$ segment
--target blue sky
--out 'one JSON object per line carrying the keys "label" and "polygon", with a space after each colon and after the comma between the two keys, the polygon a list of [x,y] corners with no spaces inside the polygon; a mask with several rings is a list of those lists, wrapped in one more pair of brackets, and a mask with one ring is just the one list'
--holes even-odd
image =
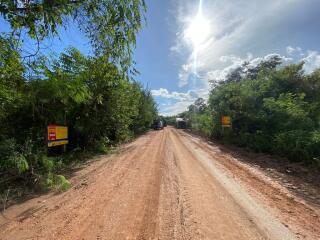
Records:
{"label": "blue sky", "polygon": [[[149,15],[153,15],[154,8],[161,18],[149,18],[151,28],[145,30],[142,36],[149,36],[140,42],[137,49],[140,55],[142,45],[154,37],[153,41],[160,43],[164,41],[165,45],[159,44],[160,58],[153,57],[163,64],[154,71],[161,76],[150,77],[152,91],[159,105],[160,112],[166,115],[176,114],[184,110],[198,97],[207,97],[211,87],[208,81],[213,80],[222,80],[230,71],[238,66],[244,61],[251,61],[253,65],[276,54],[282,57],[284,64],[298,62],[302,60],[306,61],[305,70],[308,73],[320,66],[319,44],[320,40],[320,31],[318,23],[320,22],[320,1],[316,0],[236,0],[202,0],[202,11],[200,24],[196,24],[199,10],[199,0],[172,0],[163,5],[157,1],[149,1],[150,8]],[[195,46],[192,34],[202,35],[202,31],[208,31],[195,51]],[[141,79],[146,80],[149,73],[142,72]],[[153,31],[154,27],[158,29],[154,35]],[[192,25],[196,25],[196,30],[192,29]],[[148,49],[144,49],[144,53],[148,53]],[[144,64],[144,68],[148,68],[148,64]],[[204,25],[209,25],[209,31]],[[191,27],[191,40],[189,32]]]}
{"label": "blue sky", "polygon": [[[159,1],[151,0],[146,0],[148,8],[147,16],[147,24],[139,34],[134,57],[137,63],[136,68],[142,73],[136,78],[151,90],[158,104],[160,113],[166,115],[172,115],[184,111],[197,97],[207,97],[211,88],[209,80],[222,80],[230,71],[238,66],[244,61],[250,61],[253,65],[275,54],[282,56],[284,64],[305,61],[305,71],[309,73],[320,66],[320,0],[164,0]],[[88,41],[71,22],[67,29],[60,29],[60,39],[49,39],[45,43],[44,53],[54,52],[58,53],[70,45],[79,48],[84,54],[92,54]],[[8,27],[4,22],[0,20],[0,31],[7,31]],[[32,42],[27,44],[32,49]],[[198,8],[201,1],[202,7]]]}

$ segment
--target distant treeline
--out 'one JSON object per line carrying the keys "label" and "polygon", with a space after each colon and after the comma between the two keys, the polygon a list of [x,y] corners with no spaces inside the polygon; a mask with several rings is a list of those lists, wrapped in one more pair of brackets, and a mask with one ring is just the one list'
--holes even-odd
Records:
{"label": "distant treeline", "polygon": [[[276,56],[255,66],[245,63],[230,73],[224,81],[218,82],[213,82],[213,88],[210,93],[208,104],[204,99],[199,99],[185,112],[178,116],[188,119],[189,128],[208,137],[217,139],[243,147],[247,147],[259,152],[271,153],[286,157],[292,161],[299,161],[320,166],[320,70],[316,70],[310,74],[305,74],[303,70],[303,63],[283,66],[280,58]],[[222,131],[221,116],[230,116],[232,121],[232,128],[226,128]]]}
{"label": "distant treeline", "polygon": [[[127,140],[147,130],[157,116],[156,105],[149,90],[144,89],[141,85],[131,79],[105,56],[93,57],[84,56],[75,48],[68,49],[57,58],[47,58],[41,55],[29,64],[23,61],[15,45],[15,39],[2,35],[0,39],[0,180],[2,189],[7,188],[6,184],[12,184],[5,179],[19,179],[26,183],[37,183],[47,186],[58,184],[64,185],[64,177],[53,174],[67,164],[72,155],[85,149],[101,152],[107,152],[110,146]],[[67,148],[67,156],[48,157],[46,148],[47,140],[47,128],[49,124],[67,125],[69,129],[69,144]]]}

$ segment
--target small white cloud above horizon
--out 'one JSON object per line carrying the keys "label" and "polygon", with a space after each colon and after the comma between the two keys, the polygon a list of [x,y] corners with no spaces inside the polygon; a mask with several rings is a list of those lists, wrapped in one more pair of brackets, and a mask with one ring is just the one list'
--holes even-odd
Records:
{"label": "small white cloud above horizon", "polygon": [[320,54],[316,51],[308,51],[308,53],[306,57],[301,60],[304,62],[304,71],[308,74],[312,73],[315,69],[319,69],[320,67]]}
{"label": "small white cloud above horizon", "polygon": [[[253,54],[248,53],[245,59],[235,55],[229,55],[221,56],[219,61],[230,64],[219,69],[205,71],[201,77],[202,81],[206,81],[208,83],[212,81],[221,81],[225,80],[228,75],[234,70],[239,67],[245,62],[247,62],[249,67],[255,67],[261,62],[272,58],[276,56],[281,58],[283,67],[288,64],[294,63],[293,58],[284,56],[277,53],[271,53],[264,56],[260,57],[253,58]],[[180,92],[174,91],[171,92],[164,88],[161,88],[157,90],[151,90],[152,95],[155,97],[174,100],[173,102],[162,105],[161,114],[166,115],[175,115],[182,112],[187,110],[187,107],[193,103],[196,99],[200,97],[208,100],[209,92],[212,90],[209,83],[206,88],[198,88],[184,92]],[[302,53],[307,56],[303,58],[299,58],[296,62],[300,62],[304,61],[304,70],[306,74],[310,74],[316,69],[320,68],[320,54],[316,51],[307,51],[307,53]],[[183,69],[185,70],[185,74],[187,75],[190,66],[185,66]]]}
{"label": "small white cloud above horizon", "polygon": [[304,54],[302,48],[298,47],[287,46],[286,51],[289,56],[291,56],[295,54],[299,54],[301,56],[305,55]]}
{"label": "small white cloud above horizon", "polygon": [[209,89],[200,89],[190,90],[186,92],[179,92],[173,91],[171,92],[164,88],[161,88],[157,90],[151,90],[152,95],[155,97],[161,98],[166,100],[170,100],[170,103],[163,103],[159,105],[161,105],[160,114],[165,115],[175,115],[182,112],[187,110],[187,107],[193,103],[199,98],[209,99],[208,98],[209,93]]}

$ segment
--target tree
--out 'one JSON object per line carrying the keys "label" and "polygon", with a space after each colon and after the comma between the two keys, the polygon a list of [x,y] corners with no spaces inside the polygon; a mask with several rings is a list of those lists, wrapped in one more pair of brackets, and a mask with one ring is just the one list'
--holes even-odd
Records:
{"label": "tree", "polygon": [[196,107],[198,112],[203,113],[205,110],[207,106],[205,99],[201,98],[198,98],[194,103],[194,104]]}
{"label": "tree", "polygon": [[[249,147],[257,151],[276,153],[287,157],[293,161],[299,160],[308,163],[317,163],[320,156],[319,147],[320,147],[319,134],[319,111],[314,109],[319,109],[319,77],[318,70],[309,75],[305,75],[303,71],[303,63],[297,64],[293,64],[283,67],[278,67],[281,63],[278,57],[276,56],[268,60],[262,62],[256,67],[242,76],[240,82],[236,74],[234,79],[228,79],[220,84],[211,91],[209,101],[209,106],[215,117],[215,123],[212,128],[214,136],[222,136],[224,140],[242,146]],[[229,115],[232,120],[232,130],[227,132],[222,133],[218,118],[222,115]]]}
{"label": "tree", "polygon": [[[11,26],[12,34],[0,36],[0,170],[8,179],[21,180],[22,184],[31,183],[49,187],[57,183],[65,190],[69,185],[63,176],[56,173],[73,159],[79,160],[73,155],[84,149],[96,152],[107,152],[111,145],[120,143],[146,131],[157,114],[156,105],[150,92],[132,79],[137,70],[132,67],[132,49],[135,44],[137,31],[141,28],[144,13],[146,9],[144,0],[58,0],[54,1],[44,0],[30,0],[26,1],[0,0],[0,13]],[[31,63],[25,61],[19,49],[23,42],[22,33],[27,32],[29,36],[37,41],[39,47],[44,38],[59,34],[58,27],[66,27],[69,21],[75,21],[80,29],[90,40],[95,52],[95,56],[84,56],[75,48],[66,49],[58,58],[36,55]],[[68,125],[69,135],[68,153],[57,158],[47,156],[47,137],[46,129],[48,124]],[[4,183],[11,185],[11,181]],[[1,193],[4,184],[0,188]]]}
{"label": "tree", "polygon": [[67,27],[67,23],[73,20],[77,23],[80,30],[89,38],[94,49],[97,55],[107,55],[109,59],[123,67],[127,70],[132,62],[132,48],[135,44],[137,32],[141,29],[143,17],[146,7],[144,0],[57,0],[53,1],[47,0],[20,0],[16,1],[12,0],[0,0],[0,12],[6,21],[8,21],[13,31],[18,35],[20,30],[26,30],[31,38],[36,39],[38,42],[48,36],[58,34],[58,26]]}
{"label": "tree", "polygon": [[29,78],[25,73],[26,69],[20,60],[19,54],[11,48],[10,41],[3,40],[0,44],[3,49],[0,55],[0,96],[1,100],[0,123],[0,171],[7,173],[11,177],[22,178],[27,182],[55,182],[56,176],[52,175],[57,169],[69,161],[62,158],[56,161],[46,156],[46,128],[48,124],[67,125],[69,130],[69,139],[68,150],[79,149],[87,149],[105,153],[112,144],[117,144],[127,140],[136,134],[140,134],[147,130],[151,123],[157,116],[156,105],[149,91],[136,82],[129,80],[118,68],[115,64],[109,61],[107,56],[91,57],[84,56],[76,48],[69,48],[57,58],[48,59],[44,58],[34,64],[33,71],[39,75]]}
{"label": "tree", "polygon": [[155,102],[150,91],[148,90],[143,89],[140,84],[136,83],[136,86],[139,90],[141,92],[140,97],[139,103],[138,114],[134,122],[132,127],[134,132],[137,134],[141,133],[149,129],[153,122],[157,117],[158,113],[157,111],[157,107]]}
{"label": "tree", "polygon": [[15,106],[19,105],[23,100],[21,94],[20,94],[24,87],[24,78],[23,76],[25,69],[23,65],[20,60],[20,55],[15,49],[17,42],[13,38],[4,35],[0,35],[0,92],[0,133],[6,130],[5,123],[4,119],[14,110]]}

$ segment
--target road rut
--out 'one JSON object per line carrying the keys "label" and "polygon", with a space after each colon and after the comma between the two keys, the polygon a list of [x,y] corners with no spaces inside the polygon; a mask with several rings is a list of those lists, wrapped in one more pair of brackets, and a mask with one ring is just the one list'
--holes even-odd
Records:
{"label": "road rut", "polygon": [[[162,131],[153,131],[122,147],[119,153],[102,157],[76,173],[71,179],[74,188],[61,194],[48,194],[11,207],[0,218],[0,239],[7,240],[32,239],[178,239],[282,239],[294,239],[300,237],[292,232],[293,227],[287,225],[284,219],[274,210],[273,205],[269,205],[255,197],[244,184],[239,183],[232,175],[232,169],[224,168],[221,159],[217,161],[214,153],[208,146],[203,146],[190,135],[178,130],[169,127]],[[307,229],[304,238],[315,239],[319,236],[317,230]],[[312,218],[309,223],[316,229],[319,218]],[[314,212],[315,216],[319,216],[318,208]],[[307,206],[300,206],[306,208],[306,212],[311,211]],[[298,219],[294,224],[299,224]]]}

